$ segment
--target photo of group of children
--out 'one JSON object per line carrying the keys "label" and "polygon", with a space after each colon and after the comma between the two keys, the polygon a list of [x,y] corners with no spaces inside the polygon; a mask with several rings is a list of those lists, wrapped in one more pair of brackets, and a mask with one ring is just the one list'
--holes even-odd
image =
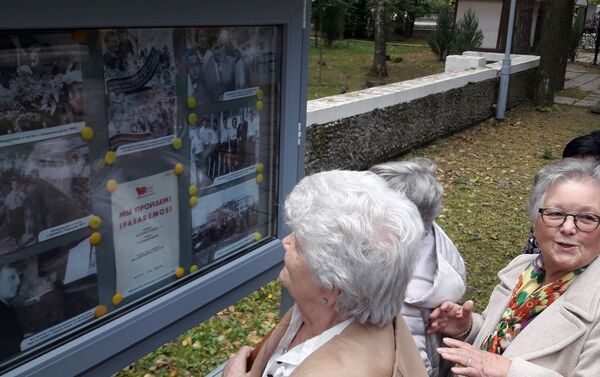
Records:
{"label": "photo of group of children", "polygon": [[70,33],[21,33],[17,34],[5,32],[0,34],[0,135],[29,131],[83,121],[83,89],[81,64],[83,53],[79,45],[74,42]]}
{"label": "photo of group of children", "polygon": [[173,48],[173,38],[171,29],[108,29],[100,33],[103,56],[105,84],[108,103],[107,108],[109,143],[109,149],[114,150],[123,145],[167,136],[173,133],[177,114],[176,103],[176,76]]}
{"label": "photo of group of children", "polygon": [[86,238],[62,247],[53,248],[33,257],[9,264],[0,264],[0,360],[30,348],[72,328],[80,323],[93,318],[93,310],[98,304],[96,257],[94,249]]}
{"label": "photo of group of children", "polygon": [[190,148],[191,183],[201,188],[228,181],[233,173],[239,172],[249,167],[256,165],[259,129],[259,115],[254,106],[247,106],[235,110],[209,114],[200,116],[198,124],[189,128]]}

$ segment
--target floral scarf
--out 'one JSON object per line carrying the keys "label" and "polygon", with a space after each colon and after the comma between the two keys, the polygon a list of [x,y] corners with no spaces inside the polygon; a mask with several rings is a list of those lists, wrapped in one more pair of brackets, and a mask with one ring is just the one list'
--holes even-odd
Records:
{"label": "floral scarf", "polygon": [[502,316],[500,321],[493,331],[483,340],[480,349],[497,354],[502,354],[512,341],[519,333],[526,326],[539,314],[563,294],[578,275],[582,273],[585,267],[569,272],[554,282],[542,286],[545,275],[545,270],[543,266],[543,258],[541,254],[528,265],[520,276],[513,290],[509,303]]}

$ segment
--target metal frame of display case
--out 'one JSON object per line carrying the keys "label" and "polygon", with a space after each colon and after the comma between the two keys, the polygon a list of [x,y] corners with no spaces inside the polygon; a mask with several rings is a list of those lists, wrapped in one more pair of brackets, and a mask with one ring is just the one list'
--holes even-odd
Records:
{"label": "metal frame of display case", "polygon": [[[175,1],[141,0],[91,2],[68,0],[45,1],[33,0],[20,0],[4,4],[0,20],[0,30],[67,29],[71,28],[221,26],[282,25],[281,126],[279,136],[279,158],[278,193],[280,204],[303,174],[307,74],[310,20],[310,0],[261,0],[241,1],[237,0],[207,1],[179,0]],[[223,308],[237,301],[276,277],[284,257],[280,242],[286,231],[281,208],[278,207],[277,238],[198,278],[191,279],[185,284],[100,326],[7,371],[5,376],[72,376],[76,375],[107,376],[122,368],[210,317]]]}

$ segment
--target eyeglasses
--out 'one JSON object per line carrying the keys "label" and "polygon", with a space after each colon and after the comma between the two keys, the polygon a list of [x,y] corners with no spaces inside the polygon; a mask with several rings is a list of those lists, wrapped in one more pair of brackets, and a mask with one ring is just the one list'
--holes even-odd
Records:
{"label": "eyeglasses", "polygon": [[548,227],[561,227],[569,216],[573,217],[574,223],[577,229],[583,232],[590,232],[596,229],[600,224],[600,216],[590,213],[569,214],[559,209],[553,208],[539,208],[538,211],[541,215],[542,220]]}

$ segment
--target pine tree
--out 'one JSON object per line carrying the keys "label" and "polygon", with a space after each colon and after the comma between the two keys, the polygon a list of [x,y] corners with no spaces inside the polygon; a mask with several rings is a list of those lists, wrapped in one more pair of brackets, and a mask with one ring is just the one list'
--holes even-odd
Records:
{"label": "pine tree", "polygon": [[577,14],[573,21],[570,40],[570,46],[569,57],[572,62],[574,62],[577,54],[577,50],[581,42],[585,24],[586,8],[581,8],[577,10]]}
{"label": "pine tree", "polygon": [[432,51],[438,55],[440,61],[443,61],[448,53],[453,34],[453,15],[452,10],[448,5],[444,5],[439,8],[436,31],[432,38],[428,39],[427,41]]}
{"label": "pine tree", "polygon": [[477,17],[471,9],[468,9],[461,20],[457,24],[454,30],[454,35],[450,47],[450,53],[460,55],[462,52],[474,49],[480,47],[483,41],[483,34],[481,30],[479,30]]}

